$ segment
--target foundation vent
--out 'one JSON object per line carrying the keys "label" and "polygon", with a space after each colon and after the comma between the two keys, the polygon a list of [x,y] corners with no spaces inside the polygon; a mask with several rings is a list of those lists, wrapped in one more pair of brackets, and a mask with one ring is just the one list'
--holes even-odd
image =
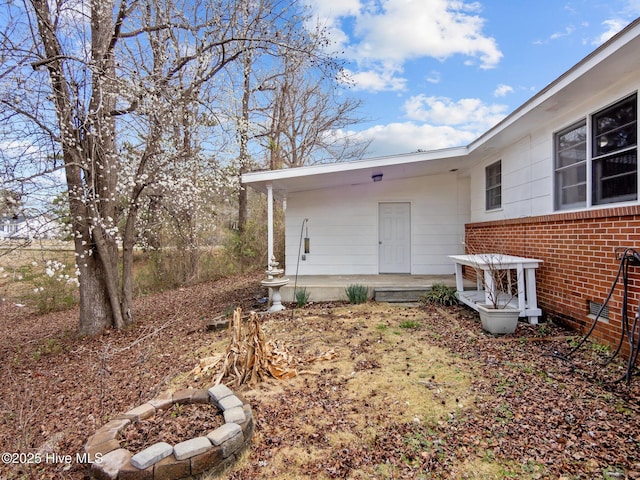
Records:
{"label": "foundation vent", "polygon": [[[588,301],[589,310],[589,314],[595,317],[600,313],[600,318],[607,319],[609,318],[609,310],[608,306],[602,307],[602,303],[600,303],[593,301]],[[600,311],[602,308],[601,312]]]}

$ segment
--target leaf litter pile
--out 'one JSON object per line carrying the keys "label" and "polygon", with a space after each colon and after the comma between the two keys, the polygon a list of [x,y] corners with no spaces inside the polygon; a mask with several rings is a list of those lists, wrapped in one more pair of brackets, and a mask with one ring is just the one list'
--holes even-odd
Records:
{"label": "leaf litter pile", "polygon": [[[142,298],[136,303],[136,327],[83,340],[75,338],[76,310],[37,317],[0,305],[4,321],[0,325],[0,450],[7,452],[53,452],[63,456],[81,452],[86,438],[109,419],[167,390],[209,387],[220,379],[251,403],[257,425],[250,450],[222,478],[240,479],[491,478],[640,478],[640,378],[636,376],[630,385],[614,381],[621,377],[625,365],[616,363],[603,367],[608,351],[589,341],[568,360],[559,359],[580,337],[552,324],[531,326],[521,322],[515,335],[500,338],[483,334],[477,314],[464,307],[320,304],[270,315],[249,315],[234,323],[231,313],[238,306],[246,313],[259,307],[261,277],[257,273]],[[87,465],[72,463],[0,465],[0,478],[88,479]],[[208,428],[201,414],[185,410],[169,419],[186,429]],[[230,320],[230,330],[209,331],[206,322],[221,316]],[[152,432],[139,434],[149,439]]]}
{"label": "leaf litter pile", "polygon": [[121,445],[133,452],[138,452],[158,442],[166,442],[172,445],[200,436],[204,436],[224,424],[224,420],[217,407],[211,404],[174,404],[169,408],[160,411],[154,416],[148,419],[129,424],[122,432]]}

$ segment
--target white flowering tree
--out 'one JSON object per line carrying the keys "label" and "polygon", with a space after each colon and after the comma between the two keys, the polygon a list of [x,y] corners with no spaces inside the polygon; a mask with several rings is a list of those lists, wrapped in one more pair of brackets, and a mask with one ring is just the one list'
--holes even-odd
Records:
{"label": "white flowering tree", "polygon": [[131,322],[133,247],[137,238],[140,212],[150,198],[171,197],[175,205],[199,197],[184,190],[196,173],[192,165],[202,165],[205,136],[216,126],[216,77],[248,50],[286,52],[289,39],[274,35],[274,30],[290,19],[295,0],[4,0],[1,6],[0,31],[0,128],[5,142],[24,146],[21,153],[4,158],[2,177],[9,187],[45,177],[61,183],[67,192],[80,287],[80,335],[93,335],[111,327],[120,328]]}

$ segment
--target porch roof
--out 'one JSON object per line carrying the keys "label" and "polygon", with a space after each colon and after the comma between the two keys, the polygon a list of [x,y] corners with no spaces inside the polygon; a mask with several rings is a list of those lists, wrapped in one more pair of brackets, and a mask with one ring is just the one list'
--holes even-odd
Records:
{"label": "porch roof", "polygon": [[291,168],[269,171],[252,172],[243,175],[242,182],[265,194],[268,186],[271,183],[275,197],[284,197],[287,193],[351,185],[367,184],[372,182],[373,175],[383,174],[382,181],[419,176],[438,174],[465,169],[469,161],[467,147],[447,149],[396,155],[356,161],[315,165],[297,168]]}

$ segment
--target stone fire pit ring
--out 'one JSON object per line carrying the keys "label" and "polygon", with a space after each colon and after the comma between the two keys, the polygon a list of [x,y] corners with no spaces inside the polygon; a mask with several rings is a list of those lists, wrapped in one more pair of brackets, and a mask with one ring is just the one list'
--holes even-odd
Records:
{"label": "stone fire pit ring", "polygon": [[[91,462],[91,477],[102,480],[177,480],[208,471],[214,474],[220,473],[235,462],[250,445],[254,430],[254,422],[251,407],[222,383],[208,389],[186,389],[171,393],[167,392],[119,416],[105,424],[87,440],[84,449]],[[165,442],[159,442],[135,454],[122,447],[118,439],[120,432],[130,424],[153,417],[157,411],[169,408],[175,403],[182,404],[213,404],[218,407],[225,420],[223,425],[203,436],[196,437],[179,443],[173,446]]]}

